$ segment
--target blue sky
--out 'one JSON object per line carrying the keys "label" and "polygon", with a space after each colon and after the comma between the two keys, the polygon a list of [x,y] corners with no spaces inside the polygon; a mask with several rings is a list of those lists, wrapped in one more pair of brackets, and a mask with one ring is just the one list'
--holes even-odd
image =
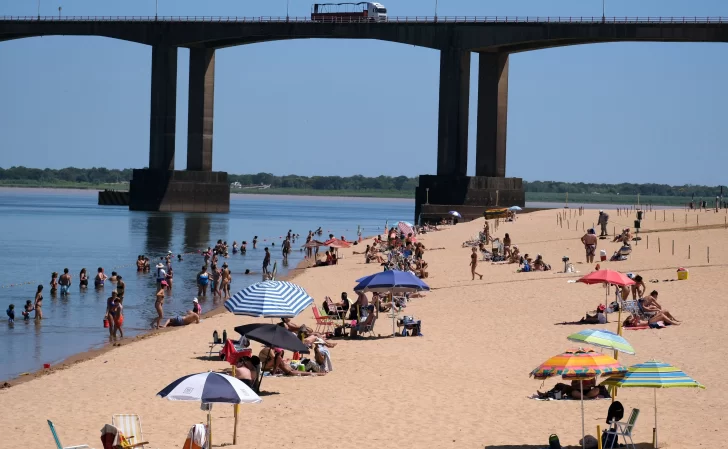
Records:
{"label": "blue sky", "polygon": [[[628,43],[579,46],[522,53],[510,57],[507,175],[532,180],[725,184],[728,90],[728,45],[707,43]],[[439,53],[433,50],[376,41],[304,40],[256,44],[217,51],[213,169],[237,173],[271,172],[275,174],[326,175],[416,175],[436,172]],[[144,167],[148,164],[151,47],[97,37],[44,37],[0,43],[0,166],[20,165],[58,168],[68,166]],[[601,16],[601,0],[439,0],[438,15]],[[286,0],[159,0],[159,15],[285,16]],[[606,0],[607,16],[728,16],[728,2],[721,0]],[[95,1],[89,0],[41,0],[41,15],[57,14],[60,4],[64,15],[154,15],[154,0]],[[188,50],[179,51],[176,168],[184,169],[186,158]],[[384,0],[391,16],[433,15],[435,0]],[[477,58],[472,57],[469,174],[474,175],[477,95]],[[36,0],[0,0],[0,15],[36,15]],[[310,1],[290,0],[290,16],[310,15]]]}

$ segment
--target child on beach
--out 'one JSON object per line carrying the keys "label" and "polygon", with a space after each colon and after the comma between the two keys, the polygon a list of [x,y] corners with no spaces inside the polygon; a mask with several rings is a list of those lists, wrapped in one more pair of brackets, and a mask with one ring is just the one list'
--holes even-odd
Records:
{"label": "child on beach", "polygon": [[15,310],[14,312],[15,307],[14,304],[10,304],[8,310],[7,308],[6,313],[8,317],[8,321],[10,324],[14,323],[15,315]]}
{"label": "child on beach", "polygon": [[27,300],[22,313],[24,321],[28,321],[30,318],[30,314],[34,309],[33,305],[31,300]]}
{"label": "child on beach", "polygon": [[477,248],[473,247],[472,249],[471,260],[470,264],[471,270],[472,280],[476,279],[475,278],[475,274],[476,276],[477,274],[482,281],[483,276],[480,274],[476,272],[477,262],[478,264]]}

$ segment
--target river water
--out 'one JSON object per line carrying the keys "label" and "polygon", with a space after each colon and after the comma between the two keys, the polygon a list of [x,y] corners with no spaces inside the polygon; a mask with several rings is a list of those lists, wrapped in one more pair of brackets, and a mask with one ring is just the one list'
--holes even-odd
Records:
{"label": "river water", "polygon": [[[299,249],[309,231],[322,227],[326,236],[330,233],[353,240],[360,225],[365,236],[381,233],[387,219],[390,225],[400,220],[411,221],[414,211],[413,200],[292,197],[265,195],[232,195],[230,214],[206,214],[133,212],[124,207],[97,206],[97,192],[64,190],[0,189],[0,305],[3,315],[0,327],[0,379],[4,380],[42,368],[44,363],[54,364],[74,354],[105,344],[108,340],[108,330],[103,328],[106,299],[115,287],[109,281],[103,289],[81,291],[77,280],[81,268],[86,268],[92,280],[98,267],[103,267],[109,276],[113,270],[123,276],[126,286],[124,305],[124,336],[132,336],[148,330],[156,313],[154,308],[155,280],[153,273],[137,273],[135,263],[138,254],[146,254],[152,262],[169,252],[185,254],[182,262],[173,262],[175,287],[164,303],[165,319],[190,310],[196,293],[195,276],[203,264],[202,257],[195,253],[225,239],[231,247],[233,241],[248,240],[248,255],[231,254],[227,261],[233,273],[232,291],[238,291],[261,277],[242,275],[246,268],[260,273],[264,246],[271,246],[272,262],[278,261],[279,275],[285,274],[286,268],[281,265],[280,242],[290,228],[301,236],[289,258],[289,267],[295,267],[303,257]],[[33,299],[38,284],[44,285],[43,320],[23,321],[21,313],[26,300]],[[74,282],[67,297],[51,296],[49,285],[52,271],[61,272],[68,267]],[[222,304],[209,296],[200,302],[204,312]],[[14,324],[7,324],[5,312],[10,304],[15,304],[16,319]],[[259,239],[258,250],[253,250],[251,242],[256,234]]]}

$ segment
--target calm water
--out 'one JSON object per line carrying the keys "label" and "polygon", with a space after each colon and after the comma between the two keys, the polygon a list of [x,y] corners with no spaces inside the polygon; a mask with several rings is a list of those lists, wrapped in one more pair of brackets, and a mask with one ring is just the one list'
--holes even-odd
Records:
{"label": "calm water", "polygon": [[[290,228],[304,238],[293,245],[294,251],[289,257],[290,266],[294,268],[304,255],[298,251],[308,231],[322,227],[325,233],[355,239],[358,225],[362,227],[364,236],[381,233],[387,219],[390,225],[400,220],[411,221],[414,207],[411,200],[292,197],[232,195],[230,214],[201,214],[132,212],[122,207],[96,206],[97,192],[0,189],[0,305],[3,314],[0,329],[0,379],[6,379],[41,368],[44,363],[55,363],[71,355],[105,343],[108,339],[108,330],[102,327],[107,299],[114,287],[108,280],[104,289],[81,291],[78,286],[78,273],[85,267],[92,277],[99,266],[109,275],[116,270],[126,281],[124,336],[132,336],[147,330],[156,313],[154,309],[155,281],[153,274],[136,273],[135,261],[138,254],[145,254],[153,261],[171,250],[174,254],[185,253],[183,262],[173,262],[175,287],[164,303],[165,319],[190,310],[196,291],[195,276],[203,263],[202,256],[193,254],[221,239],[228,242],[248,240],[248,253],[244,256],[231,254],[227,261],[232,270],[234,291],[260,280],[260,276],[242,275],[246,268],[260,272],[264,246],[271,246],[273,261],[278,261],[279,275],[287,270],[281,266],[280,242]],[[21,313],[25,300],[33,299],[37,284],[44,284],[43,321],[23,321]],[[68,267],[74,280],[68,297],[51,296],[49,286],[52,271],[61,272]],[[9,304],[15,304],[16,318],[14,325],[7,324],[5,312]],[[222,304],[209,298],[201,301],[204,312]],[[259,238],[259,248],[253,251],[251,241],[256,234]]]}

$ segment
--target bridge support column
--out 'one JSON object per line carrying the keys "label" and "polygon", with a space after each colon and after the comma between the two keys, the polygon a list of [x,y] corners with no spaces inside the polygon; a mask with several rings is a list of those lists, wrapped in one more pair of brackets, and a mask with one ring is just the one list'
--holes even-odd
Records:
{"label": "bridge support column", "polygon": [[449,48],[441,51],[440,68],[439,110],[438,129],[438,147],[437,174],[448,176],[456,175],[465,176],[467,172],[468,128],[470,81],[470,52],[454,48]]}
{"label": "bridge support column", "polygon": [[230,190],[226,172],[212,172],[212,132],[214,85],[214,50],[191,49],[190,56],[187,171],[174,171],[174,135],[176,112],[176,80],[177,50],[154,46],[153,53],[152,98],[150,150],[150,162],[149,169],[134,170],[130,188],[130,199],[129,206],[131,210],[199,212],[229,212],[229,202]]}
{"label": "bridge support column", "polygon": [[213,134],[214,94],[215,49],[205,49],[191,48],[190,52],[189,71],[188,137],[187,150],[187,170],[196,171],[212,171]]}
{"label": "bridge support column", "polygon": [[150,142],[149,169],[174,170],[175,144],[176,114],[177,70],[177,47],[154,46],[152,50],[152,70],[150,120]]}
{"label": "bridge support column", "polygon": [[522,180],[518,178],[505,178],[506,134],[508,79],[508,54],[480,54],[479,64],[478,125],[476,167],[476,176],[466,176],[467,164],[468,111],[470,58],[459,51],[443,51],[441,57],[440,104],[437,175],[420,175],[415,197],[415,221],[438,221],[448,216],[449,211],[456,210],[467,220],[482,217],[486,209],[494,207],[525,206],[525,197]]}
{"label": "bridge support column", "polygon": [[507,128],[509,55],[501,53],[479,53],[478,105],[476,152],[476,176],[505,177],[506,169],[506,142]]}

